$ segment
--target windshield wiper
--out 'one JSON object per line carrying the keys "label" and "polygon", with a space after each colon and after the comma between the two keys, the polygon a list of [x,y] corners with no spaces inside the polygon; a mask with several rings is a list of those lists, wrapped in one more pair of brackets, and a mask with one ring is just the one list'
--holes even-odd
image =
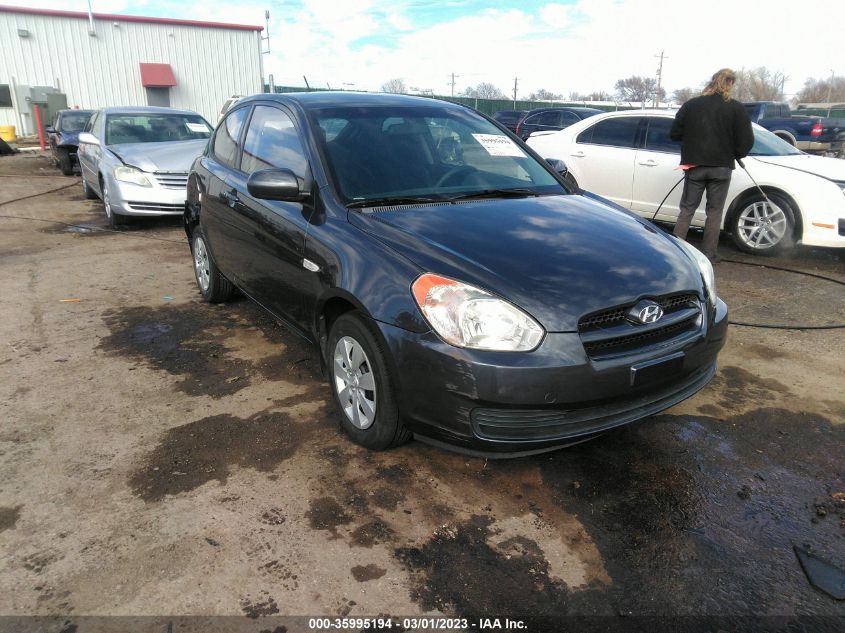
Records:
{"label": "windshield wiper", "polygon": [[354,208],[360,208],[384,206],[426,203],[440,201],[433,198],[427,197],[385,197],[362,200],[355,200],[345,206],[349,209]]}
{"label": "windshield wiper", "polygon": [[460,194],[445,199],[451,201],[490,198],[513,198],[535,196],[544,195],[528,189],[524,188],[514,188],[510,189],[487,189],[479,191]]}

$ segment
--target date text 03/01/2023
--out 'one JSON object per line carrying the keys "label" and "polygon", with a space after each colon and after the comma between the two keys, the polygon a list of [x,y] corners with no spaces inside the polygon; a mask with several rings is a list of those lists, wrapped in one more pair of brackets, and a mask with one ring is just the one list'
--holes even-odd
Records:
{"label": "date text 03/01/2023", "polygon": [[448,631],[489,630],[523,630],[527,628],[523,620],[504,618],[480,618],[476,620],[460,618],[413,617],[397,619],[387,617],[365,618],[310,618],[308,622],[309,629],[315,631],[350,630],[370,629],[377,630],[391,630],[394,626],[410,633],[420,630],[431,631],[437,630]]}

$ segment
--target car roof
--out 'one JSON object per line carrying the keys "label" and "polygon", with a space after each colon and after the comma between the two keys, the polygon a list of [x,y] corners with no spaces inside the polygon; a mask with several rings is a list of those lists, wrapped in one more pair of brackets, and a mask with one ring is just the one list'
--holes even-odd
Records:
{"label": "car roof", "polygon": [[465,110],[470,108],[466,106],[428,97],[380,93],[373,93],[342,91],[316,91],[312,92],[304,92],[277,94],[258,94],[246,97],[239,101],[239,105],[255,101],[275,101],[281,103],[294,103],[307,110],[331,107],[413,106],[417,106],[437,108],[449,108]]}
{"label": "car roof", "polygon": [[92,109],[84,109],[69,108],[63,109],[58,111],[57,114],[73,113],[86,114],[91,114],[96,111]]}
{"label": "car roof", "polygon": [[185,115],[198,115],[196,111],[163,107],[145,106],[124,106],[122,107],[110,107],[102,108],[101,112],[106,115],[115,114],[151,114],[155,113]]}
{"label": "car roof", "polygon": [[599,113],[604,112],[602,109],[580,106],[555,106],[553,107],[548,107],[533,109],[527,113],[532,115],[549,111],[562,110],[586,113]]}

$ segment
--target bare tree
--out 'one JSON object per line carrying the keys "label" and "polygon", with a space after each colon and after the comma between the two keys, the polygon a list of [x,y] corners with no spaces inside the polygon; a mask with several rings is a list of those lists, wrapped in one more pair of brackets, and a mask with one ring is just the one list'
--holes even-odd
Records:
{"label": "bare tree", "polygon": [[472,97],[482,99],[507,99],[508,97],[497,87],[491,83],[483,82],[474,87],[469,87],[464,91],[463,96]]}
{"label": "bare tree", "polygon": [[562,99],[562,95],[549,91],[542,88],[534,92],[529,95],[529,100],[536,101],[550,101]]}
{"label": "bare tree", "polygon": [[732,94],[734,98],[740,101],[783,101],[783,87],[787,77],[782,71],[772,71],[765,67],[759,67],[754,69],[741,69],[736,73],[737,77]]}
{"label": "bare tree", "polygon": [[394,78],[384,83],[381,87],[381,91],[387,93],[405,94],[407,91],[406,85],[403,79],[399,78]]}
{"label": "bare tree", "polygon": [[571,92],[568,98],[572,101],[610,101],[613,97],[611,94],[604,91],[594,91],[590,93]]}
{"label": "bare tree", "polygon": [[834,77],[827,79],[818,79],[810,78],[806,80],[803,89],[798,93],[797,98],[799,102],[808,103],[822,103],[845,102],[845,77]]}
{"label": "bare tree", "polygon": [[[621,79],[616,82],[615,87],[617,96],[622,100],[631,102],[636,101],[641,102],[644,107],[646,102],[654,100],[658,93],[657,82],[655,78],[649,77],[632,76],[626,79]],[[666,95],[665,90],[661,87],[658,92],[662,101]]]}
{"label": "bare tree", "polygon": [[673,93],[673,99],[676,103],[680,105],[684,103],[692,98],[701,92],[692,88],[686,87],[684,88],[676,89]]}

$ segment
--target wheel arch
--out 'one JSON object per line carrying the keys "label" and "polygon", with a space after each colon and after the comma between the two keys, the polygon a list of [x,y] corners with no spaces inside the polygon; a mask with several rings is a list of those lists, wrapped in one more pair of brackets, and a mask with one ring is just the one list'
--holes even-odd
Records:
{"label": "wheel arch", "polygon": [[333,324],[343,315],[351,312],[356,311],[374,324],[371,330],[386,352],[386,360],[397,391],[401,390],[401,378],[390,348],[370,311],[352,294],[344,290],[335,288],[333,293],[321,299],[316,311],[316,331],[321,368],[326,376],[329,370],[327,363],[328,349],[328,337]]}

